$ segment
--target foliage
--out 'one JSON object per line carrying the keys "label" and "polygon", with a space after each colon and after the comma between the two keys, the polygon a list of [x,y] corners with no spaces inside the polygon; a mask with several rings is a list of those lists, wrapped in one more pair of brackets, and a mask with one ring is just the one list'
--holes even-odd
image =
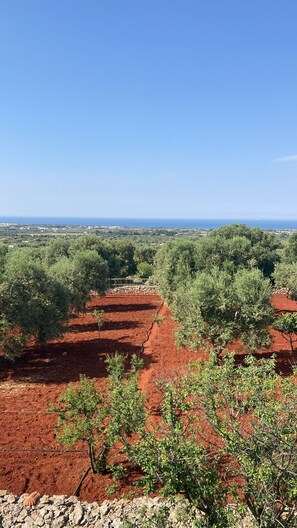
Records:
{"label": "foliage", "polygon": [[[79,384],[70,384],[60,399],[59,406],[51,409],[59,415],[57,431],[59,441],[67,446],[83,440],[88,443],[91,462],[94,471],[103,472],[109,469],[118,477],[124,469],[116,455],[118,448],[132,466],[140,468],[142,476],[137,484],[145,487],[147,492],[158,491],[170,499],[182,494],[188,501],[190,518],[200,528],[221,528],[234,525],[226,506],[227,495],[232,496],[243,515],[249,510],[259,528],[296,528],[297,484],[297,424],[296,420],[297,402],[297,387],[292,380],[276,376],[274,359],[258,361],[248,355],[245,364],[236,367],[233,355],[224,357],[219,367],[216,362],[216,354],[212,353],[208,362],[194,365],[185,376],[158,384],[162,394],[161,414],[158,420],[149,420],[144,410],[144,398],[137,386],[137,372],[141,365],[134,355],[130,372],[125,373],[123,357],[117,354],[108,359],[108,388],[101,392],[94,381],[81,376]],[[169,510],[166,506],[152,519],[144,517],[142,526],[170,527]],[[113,464],[108,464],[109,453],[112,449]],[[203,514],[196,517],[197,510]]]}
{"label": "foliage", "polygon": [[200,242],[197,249],[196,258],[196,267],[198,271],[209,271],[214,267],[233,273],[240,267],[256,267],[256,262],[251,259],[251,242],[246,238],[242,236],[235,236],[229,239],[218,235],[214,236],[212,231],[212,236],[205,236]]}
{"label": "foliage", "polygon": [[73,258],[64,257],[57,261],[49,270],[50,274],[58,280],[67,290],[69,294],[70,303],[73,310],[79,311],[83,311],[88,300],[89,300],[91,291],[95,291],[100,295],[104,294],[108,286],[108,267],[106,262],[93,250],[87,250],[85,251],[79,251],[74,254]]}
{"label": "foliage", "polygon": [[17,332],[13,325],[9,325],[7,321],[3,318],[0,322],[0,345],[7,359],[13,360],[18,357],[26,345],[28,340],[28,336],[19,332]]}
{"label": "foliage", "polygon": [[153,320],[155,324],[156,323],[159,328],[164,321],[165,319],[165,316],[159,316],[158,312],[157,314],[156,312],[153,316]]}
{"label": "foliage", "polygon": [[271,359],[258,362],[250,355],[246,360],[246,364],[235,368],[234,357],[225,357],[221,366],[216,366],[215,355],[203,368],[199,367],[193,391],[197,399],[197,409],[202,408],[206,421],[212,428],[218,439],[218,449],[229,456],[229,465],[237,479],[238,484],[231,490],[237,502],[243,502],[261,528],[292,527],[297,525],[296,511],[297,499],[296,479],[297,475],[297,424],[296,420],[297,402],[297,388],[292,380],[282,378],[275,374],[275,361]]}
{"label": "foliage", "polygon": [[121,271],[120,276],[125,277],[129,275],[133,275],[137,272],[137,267],[134,259],[134,255],[135,247],[133,243],[127,240],[123,240],[118,242],[115,246],[116,253],[120,260],[120,267]]}
{"label": "foliage", "polygon": [[161,294],[166,301],[171,304],[174,299],[176,291],[182,287],[186,288],[188,283],[192,281],[196,275],[204,272],[211,273],[214,267],[222,271],[226,271],[229,275],[233,275],[241,269],[250,269],[257,268],[262,271],[265,277],[271,276],[275,265],[280,259],[278,251],[279,245],[274,236],[257,228],[251,229],[244,225],[230,225],[210,232],[209,234],[195,241],[187,240],[175,240],[163,245],[158,251],[155,258],[155,278]]}
{"label": "foliage", "polygon": [[242,238],[244,237],[250,243],[249,250],[245,252],[246,254],[244,267],[247,267],[253,263],[257,267],[263,272],[264,276],[269,276],[273,273],[275,264],[279,261],[279,257],[278,250],[280,246],[274,235],[272,233],[268,233],[258,228],[250,228],[243,224],[231,224],[212,231],[209,236],[212,237],[218,237],[222,240],[231,240],[237,237]]}
{"label": "foliage", "polygon": [[155,268],[155,272],[154,277],[159,288],[160,293],[165,300],[170,303],[173,301],[174,295],[177,289],[182,287],[188,282],[190,278],[194,276],[197,270],[195,258],[197,243],[189,241],[171,241],[160,248],[156,255],[154,264]]}
{"label": "foliage", "polygon": [[104,310],[95,310],[90,314],[93,315],[95,317],[98,325],[99,332],[100,332],[104,324]]}
{"label": "foliage", "polygon": [[91,250],[84,251],[80,251],[76,253],[73,258],[73,262],[77,272],[81,279],[85,284],[88,292],[95,291],[100,295],[104,295],[105,292],[108,286],[108,266],[106,262],[95,251]]}
{"label": "foliage", "polygon": [[89,298],[90,293],[87,282],[86,284],[84,273],[80,273],[81,267],[78,263],[66,257],[63,257],[50,267],[49,274],[57,280],[67,289],[71,311],[83,311]]}
{"label": "foliage", "polygon": [[144,278],[148,278],[152,276],[154,272],[154,266],[146,262],[140,262],[137,267],[137,271],[139,276]]}
{"label": "foliage", "polygon": [[292,263],[297,262],[297,232],[293,232],[289,237],[287,246],[286,246],[284,254],[284,258],[287,263]]}
{"label": "foliage", "polygon": [[137,265],[142,262],[145,262],[151,265],[153,265],[155,256],[157,251],[157,247],[156,245],[148,244],[141,244],[137,243],[135,247],[134,255],[134,259]]}
{"label": "foliage", "polygon": [[131,241],[127,240],[105,241],[101,239],[94,234],[79,236],[70,246],[70,254],[74,258],[77,252],[93,251],[105,261],[107,262],[109,270],[110,277],[125,277],[132,274],[132,275],[136,273],[136,263],[134,257],[135,246]]}
{"label": "foliage", "polygon": [[86,441],[88,445],[90,461],[94,472],[105,473],[108,468],[108,456],[111,449],[117,445],[117,449],[124,450],[129,450],[129,439],[142,428],[145,421],[144,396],[140,393],[137,383],[137,374],[143,363],[134,355],[131,359],[131,368],[129,372],[125,372],[124,363],[124,357],[118,354],[109,357],[107,361],[108,379],[108,388],[103,392],[96,387],[96,380],[89,379],[82,375],[78,384],[69,384],[64,392],[60,397],[58,407],[51,407],[51,412],[57,412],[59,417],[56,428],[57,438],[60,443],[70,446],[80,441]]}
{"label": "foliage", "polygon": [[8,246],[2,242],[0,242],[0,281],[5,267],[5,262],[6,256],[8,252]]}
{"label": "foliage", "polygon": [[283,336],[290,344],[291,350],[293,354],[294,350],[294,343],[297,342],[297,312],[293,313],[285,313],[281,315],[276,318],[273,324],[273,328],[281,332]]}
{"label": "foliage", "polygon": [[152,424],[144,430],[140,439],[131,449],[132,460],[139,466],[144,476],[139,480],[138,485],[145,486],[148,492],[159,490],[161,484],[161,493],[169,498],[183,493],[191,505],[206,514],[207,526],[220,527],[226,526],[227,522],[225,508],[226,494],[221,484],[218,469],[218,459],[208,450],[197,443],[197,422],[191,414],[191,405],[188,400],[189,392],[189,385],[181,379],[174,383],[159,384],[163,394],[163,401],[161,409],[161,420],[157,426]]}
{"label": "foliage", "polygon": [[86,251],[96,251],[96,253],[99,253],[101,246],[101,241],[99,237],[98,237],[94,234],[85,234],[76,238],[71,244],[69,248],[69,252],[70,256],[74,256],[77,252]]}
{"label": "foliage", "polygon": [[39,342],[43,342],[58,335],[63,332],[64,324],[68,317],[69,301],[66,289],[57,281],[49,276],[41,264],[27,258],[27,252],[13,252],[7,261],[3,277],[3,281],[0,285],[0,311],[2,323],[2,346],[7,347],[4,351],[11,356],[15,340],[17,356],[21,345],[31,335],[35,336]]}
{"label": "foliage", "polygon": [[283,288],[287,290],[287,293],[292,299],[297,300],[297,261],[292,263],[280,263],[276,265],[275,270],[273,275],[275,282],[275,286],[278,288]]}
{"label": "foliage", "polygon": [[215,268],[209,273],[203,272],[197,275],[196,279],[189,283],[186,289],[182,288],[178,290],[174,306],[174,314],[179,323],[178,338],[179,344],[188,344],[194,349],[210,343],[219,356],[227,345],[232,343],[240,338],[248,350],[253,352],[257,347],[269,346],[269,334],[267,328],[272,320],[273,311],[270,304],[271,288],[268,280],[264,279],[260,271],[256,269],[250,270],[239,270],[233,277],[227,272]]}
{"label": "foliage", "polygon": [[46,247],[44,261],[47,266],[51,266],[56,263],[61,259],[69,256],[69,248],[70,244],[69,241],[64,238],[58,238],[51,241]]}

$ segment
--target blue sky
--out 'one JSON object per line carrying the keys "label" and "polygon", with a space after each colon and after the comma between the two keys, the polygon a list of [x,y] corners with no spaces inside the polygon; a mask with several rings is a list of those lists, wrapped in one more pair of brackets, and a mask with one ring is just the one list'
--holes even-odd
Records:
{"label": "blue sky", "polygon": [[178,0],[2,0],[0,9],[0,215],[118,217],[233,218],[296,218],[297,170],[297,44],[296,36],[297,2],[293,0]]}

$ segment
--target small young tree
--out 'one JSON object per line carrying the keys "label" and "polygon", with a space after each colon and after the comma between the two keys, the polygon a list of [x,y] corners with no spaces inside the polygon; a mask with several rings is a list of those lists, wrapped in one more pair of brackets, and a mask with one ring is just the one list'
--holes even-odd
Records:
{"label": "small young tree", "polygon": [[95,310],[90,314],[94,316],[97,322],[98,328],[100,333],[101,330],[104,324],[104,310]]}
{"label": "small young tree", "polygon": [[93,472],[104,473],[108,470],[108,456],[111,450],[117,443],[118,449],[129,450],[129,438],[143,427],[145,422],[144,395],[140,393],[137,383],[137,374],[143,363],[134,355],[131,359],[131,368],[129,372],[125,372],[124,363],[124,357],[118,354],[109,357],[107,361],[108,379],[108,385],[105,391],[99,390],[96,385],[96,380],[81,376],[78,384],[69,384],[60,397],[58,406],[52,406],[49,411],[59,414],[56,429],[57,438],[60,443],[71,446],[80,441],[85,441],[88,446],[90,462]]}
{"label": "small young tree", "polygon": [[190,386],[185,378],[178,378],[172,383],[165,383],[159,384],[162,394],[161,417],[158,425],[149,424],[136,444],[130,447],[130,458],[140,467],[143,477],[138,481],[138,485],[144,486],[149,493],[158,490],[166,497],[174,497],[178,494],[183,494],[187,499],[191,509],[200,511],[200,521],[202,511],[205,516],[204,521],[198,526],[222,528],[227,526],[226,494],[218,468],[219,459],[206,448],[197,442],[197,430],[199,417],[194,415],[190,397]]}
{"label": "small young tree", "polygon": [[285,313],[277,317],[273,324],[273,328],[279,331],[283,336],[290,344],[291,352],[293,353],[295,349],[294,345],[297,341],[297,312],[293,313]]}
{"label": "small young tree", "polygon": [[156,324],[158,329],[157,333],[159,338],[160,328],[165,319],[165,316],[161,316],[157,313],[156,312],[153,316],[153,320],[155,324]]}

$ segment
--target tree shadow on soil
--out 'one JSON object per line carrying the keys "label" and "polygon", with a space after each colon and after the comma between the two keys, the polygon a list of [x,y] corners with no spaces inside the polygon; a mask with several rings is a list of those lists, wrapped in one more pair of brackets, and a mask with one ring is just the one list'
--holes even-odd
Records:
{"label": "tree shadow on soil", "polygon": [[[133,321],[104,321],[101,330],[100,328],[100,333],[106,331],[110,331],[128,329],[134,329],[140,326],[139,322]],[[97,332],[99,331],[97,322],[94,322],[86,324],[70,324],[67,327],[67,332],[74,333]]]}
{"label": "tree shadow on soil", "polygon": [[[81,373],[91,377],[99,378],[107,376],[105,361],[108,355],[113,354],[117,352],[127,356],[127,368],[129,368],[129,358],[133,354],[140,354],[141,348],[130,343],[112,339],[94,339],[81,342],[71,343],[52,343],[44,346],[27,349],[21,357],[17,359],[14,364],[6,365],[1,368],[0,377],[1,380],[9,379],[11,380],[26,381],[34,383],[64,383],[77,381]],[[146,358],[146,367],[149,362],[149,358]]]}
{"label": "tree shadow on soil", "polygon": [[276,307],[274,311],[276,316],[288,313],[296,313],[296,310],[290,309],[285,309],[281,308],[279,309],[277,308]]}
{"label": "tree shadow on soil", "polygon": [[93,311],[97,309],[102,309],[105,313],[128,312],[142,311],[156,309],[156,303],[147,304],[141,303],[143,304],[111,304],[107,305],[99,304],[98,302],[98,305],[94,305],[86,310],[87,313],[91,313]]}
{"label": "tree shadow on soil", "polygon": [[[270,357],[275,356],[276,362],[276,366],[275,370],[277,374],[280,374],[284,376],[290,376],[293,374],[293,370],[297,367],[297,350],[292,354],[291,349],[281,349],[276,352],[271,350],[267,351],[262,351],[259,353],[251,354],[258,360],[272,358]],[[246,354],[235,354],[235,363],[237,366],[243,364],[244,360],[248,355]]]}

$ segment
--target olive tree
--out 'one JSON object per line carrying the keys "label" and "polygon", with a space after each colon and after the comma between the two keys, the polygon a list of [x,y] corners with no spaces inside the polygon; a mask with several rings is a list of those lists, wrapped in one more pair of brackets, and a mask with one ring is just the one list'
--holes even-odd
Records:
{"label": "olive tree", "polygon": [[[235,262],[240,257],[239,262],[242,264],[244,260],[244,267],[254,266],[261,270],[266,277],[270,277],[274,270],[275,264],[281,259],[278,252],[280,245],[274,234],[265,232],[259,228],[250,228],[243,224],[233,224],[221,227],[212,231],[209,235],[209,237],[216,237],[222,241],[226,240],[230,242],[234,240],[236,252],[232,257],[232,243],[231,246],[231,259],[235,258]],[[244,239],[250,243],[244,249],[244,245],[238,244],[239,240],[236,243],[236,238],[240,239]]]}
{"label": "olive tree", "polygon": [[51,406],[50,411],[58,414],[58,420],[56,428],[57,438],[60,443],[70,447],[80,441],[85,441],[88,446],[90,462],[93,472],[104,473],[109,469],[109,453],[113,447],[128,452],[130,439],[132,435],[142,429],[145,422],[144,395],[140,392],[137,382],[137,374],[143,363],[134,355],[131,359],[131,369],[125,373],[124,357],[119,354],[107,358],[108,384],[104,392],[96,386],[96,380],[81,376],[78,384],[70,383],[60,397],[58,406]]}
{"label": "olive tree", "polygon": [[214,268],[211,273],[201,272],[194,280],[189,282],[186,288],[180,288],[177,293],[174,305],[174,313],[180,327],[177,333],[179,345],[189,345],[194,349],[200,346],[211,345],[216,351],[218,358],[227,346],[240,338],[248,351],[254,351],[259,347],[267,347],[270,342],[268,327],[272,320],[273,310],[270,304],[270,300],[272,292],[269,280],[264,278],[260,270],[239,270],[233,277],[227,272]]}
{"label": "olive tree", "polygon": [[64,329],[64,323],[68,320],[69,306],[69,299],[67,290],[60,282],[49,276],[45,268],[39,263],[29,259],[26,252],[16,251],[7,262],[0,288],[0,299],[1,339],[4,350],[10,356],[14,355],[13,348],[15,343],[15,355],[19,354],[19,345],[24,346],[29,336],[35,336],[38,342],[42,343],[62,333]]}
{"label": "olive tree", "polygon": [[155,269],[154,276],[160,292],[162,296],[167,302],[171,303],[174,297],[175,292],[181,285],[185,285],[189,278],[193,277],[197,271],[195,255],[197,243],[189,241],[170,241],[170,242],[161,247],[156,254],[154,263]]}
{"label": "olive tree", "polygon": [[104,295],[108,285],[108,265],[106,261],[93,250],[78,251],[73,257],[73,262],[77,272],[81,280],[84,281],[88,292],[95,291],[100,295]]}

